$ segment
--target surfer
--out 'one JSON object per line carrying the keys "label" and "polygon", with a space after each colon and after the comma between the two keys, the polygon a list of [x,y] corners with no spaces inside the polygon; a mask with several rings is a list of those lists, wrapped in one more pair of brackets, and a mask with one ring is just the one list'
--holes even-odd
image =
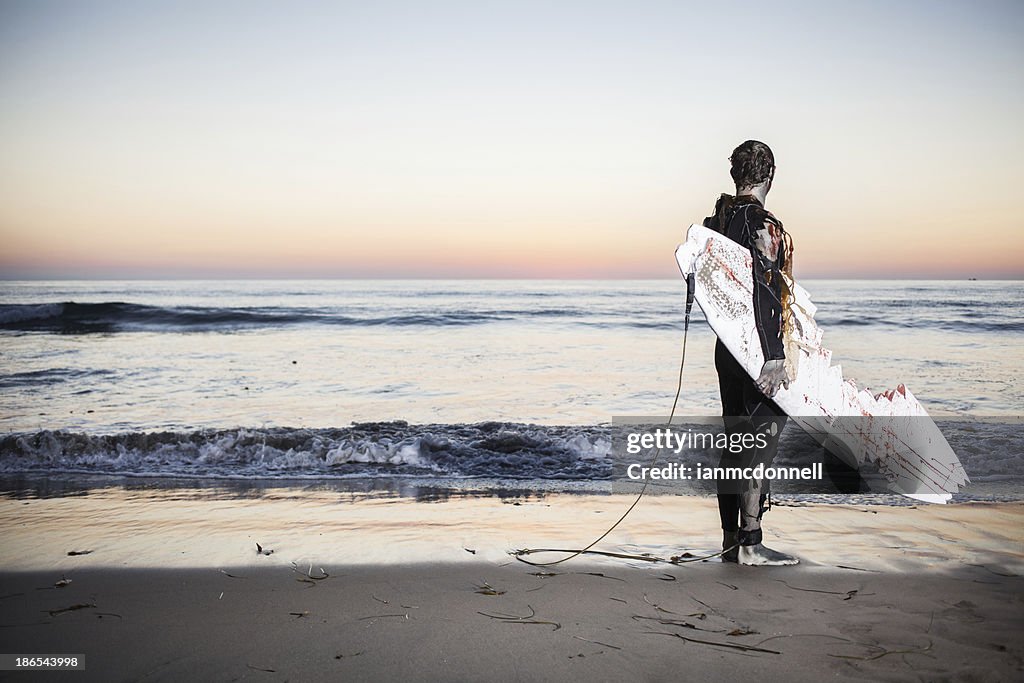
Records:
{"label": "surfer", "polygon": [[[724,449],[721,467],[752,467],[762,463],[767,467],[774,458],[787,416],[772,399],[780,388],[788,385],[783,338],[784,297],[789,292],[783,274],[791,270],[791,245],[781,222],[765,208],[766,197],[771,188],[776,168],[772,151],[764,142],[749,139],[737,147],[730,157],[731,173],[736,189],[736,195],[721,194],[713,214],[704,220],[704,225],[717,231],[750,250],[753,270],[753,308],[757,332],[765,361],[758,378],[752,379],[719,339],[716,344],[715,359],[726,431],[731,434],[738,433],[764,434],[766,447],[749,449],[736,454]],[[727,480],[716,481],[723,536],[723,560],[748,565],[789,565],[798,563],[797,558],[763,546],[761,523],[769,496],[769,481],[765,479]]]}

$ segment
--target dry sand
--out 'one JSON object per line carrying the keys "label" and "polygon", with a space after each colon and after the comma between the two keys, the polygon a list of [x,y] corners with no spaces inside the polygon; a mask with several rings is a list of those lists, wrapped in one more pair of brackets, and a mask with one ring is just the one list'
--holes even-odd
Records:
{"label": "dry sand", "polygon": [[[973,504],[908,508],[819,505],[775,508],[767,517],[768,543],[803,558],[798,568],[751,568],[708,561],[682,565],[588,558],[541,570],[513,560],[506,551],[522,547],[576,547],[602,532],[629,503],[628,497],[560,495],[518,500],[464,497],[432,501],[277,488],[255,497],[232,497],[224,492],[179,489],[127,490],[114,488],[58,498],[0,501],[0,636],[5,653],[84,653],[87,670],[52,675],[77,680],[570,680],[899,680],[1020,680],[1024,663],[1022,504]],[[711,553],[717,544],[715,504],[710,498],[648,497],[601,548],[659,555]],[[256,542],[274,553],[257,554]]]}

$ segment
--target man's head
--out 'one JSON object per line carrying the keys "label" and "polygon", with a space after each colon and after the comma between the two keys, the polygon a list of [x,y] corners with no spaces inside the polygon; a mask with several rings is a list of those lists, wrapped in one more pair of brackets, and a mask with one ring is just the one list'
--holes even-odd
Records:
{"label": "man's head", "polygon": [[736,147],[729,159],[732,165],[730,173],[736,185],[738,195],[747,192],[760,185],[765,184],[765,192],[770,189],[775,170],[774,156],[770,148],[765,143],[754,140],[748,140]]}

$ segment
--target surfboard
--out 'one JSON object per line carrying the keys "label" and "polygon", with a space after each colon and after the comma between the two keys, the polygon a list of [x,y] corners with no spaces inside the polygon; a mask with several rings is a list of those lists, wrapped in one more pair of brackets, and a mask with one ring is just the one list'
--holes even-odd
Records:
{"label": "surfboard", "polygon": [[[816,309],[808,293],[799,285],[791,282],[793,322],[785,331],[786,369],[790,379],[789,388],[781,388],[773,399],[792,419],[831,451],[856,467],[866,462],[875,464],[891,491],[925,502],[944,503],[970,480],[957,456],[923,406],[904,384],[876,394],[843,377],[841,366],[832,364],[832,352],[822,346],[823,333],[814,320]],[[752,257],[747,249],[728,238],[701,225],[692,225],[674,254],[683,276],[695,275],[695,298],[714,332],[751,377],[758,378],[764,359],[754,320],[753,307]]]}

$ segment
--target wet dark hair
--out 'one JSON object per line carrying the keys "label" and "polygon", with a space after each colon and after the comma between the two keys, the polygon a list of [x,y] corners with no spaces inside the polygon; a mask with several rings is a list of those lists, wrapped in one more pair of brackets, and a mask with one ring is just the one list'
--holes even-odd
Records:
{"label": "wet dark hair", "polygon": [[734,149],[730,158],[732,166],[730,173],[735,183],[738,188],[752,187],[760,184],[772,177],[775,166],[774,156],[770,148],[765,143],[755,140],[747,140]]}

